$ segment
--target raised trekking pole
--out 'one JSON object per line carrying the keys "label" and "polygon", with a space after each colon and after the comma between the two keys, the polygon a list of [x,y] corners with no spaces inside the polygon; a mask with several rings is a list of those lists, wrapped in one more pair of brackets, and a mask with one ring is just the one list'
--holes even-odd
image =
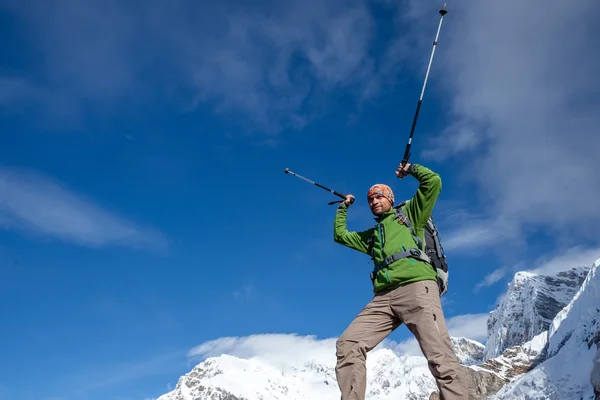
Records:
{"label": "raised trekking pole", "polygon": [[408,141],[402,162],[402,168],[407,163],[410,156],[410,150],[415,129],[425,90],[426,85],[432,63],[432,62],[437,45],[439,35],[444,17],[447,13],[446,6],[445,2],[443,8],[439,10],[441,16],[433,46],[422,89],[418,102],[411,129]]}
{"label": "raised trekking pole", "polygon": [[325,190],[330,192],[335,195],[342,198],[343,200],[338,201],[334,201],[327,203],[330,205],[334,204],[339,203],[345,200],[346,196],[346,195],[343,194],[331,189],[324,186],[318,183],[304,177],[293,172],[288,168],[286,168],[284,172],[287,174],[290,174],[306,181],[312,184]]}

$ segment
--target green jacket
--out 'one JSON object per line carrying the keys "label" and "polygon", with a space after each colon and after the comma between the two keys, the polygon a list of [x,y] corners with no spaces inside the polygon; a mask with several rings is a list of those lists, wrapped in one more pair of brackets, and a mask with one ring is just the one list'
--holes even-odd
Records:
{"label": "green jacket", "polygon": [[[373,255],[373,260],[375,264],[379,263],[386,257],[409,248],[417,248],[416,243],[407,227],[393,218],[394,214],[394,208],[375,219],[376,225],[368,230],[357,232],[347,230],[347,207],[343,201],[338,207],[334,223],[334,241],[338,243],[366,254],[368,254],[368,239],[373,235],[374,242]],[[441,179],[438,174],[423,166],[414,163],[411,174],[421,183],[412,199],[403,206],[412,223],[416,233],[424,243],[424,229],[433,210],[442,187]],[[403,258],[378,271],[373,283],[373,289],[375,293],[405,284],[422,280],[437,280],[437,273],[431,265],[413,258]],[[382,230],[384,242],[382,246]]]}

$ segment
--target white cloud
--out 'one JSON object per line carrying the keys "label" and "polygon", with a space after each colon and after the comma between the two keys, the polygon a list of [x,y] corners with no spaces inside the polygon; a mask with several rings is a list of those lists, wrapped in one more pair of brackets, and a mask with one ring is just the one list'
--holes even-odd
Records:
{"label": "white cloud", "polygon": [[452,317],[447,320],[447,324],[450,336],[457,337],[464,337],[481,342],[483,340],[487,337],[487,321],[489,316],[488,313],[482,313],[478,314],[465,314]]}
{"label": "white cloud", "polygon": [[[338,338],[329,338],[319,339],[315,336],[300,336],[293,334],[258,334],[245,337],[225,337],[206,342],[190,350],[187,355],[193,360],[215,357],[226,354],[246,359],[256,358],[282,369],[301,365],[309,360],[327,365],[335,365],[335,343]],[[487,322],[488,314],[464,314],[447,319],[447,324],[450,336],[459,337],[464,337],[481,342],[485,340],[487,333]],[[384,339],[377,348],[387,348],[393,350],[399,355],[410,355],[423,356],[414,337],[399,343],[389,339]]]}
{"label": "white cloud", "polygon": [[577,246],[572,248],[571,248],[560,254],[551,258],[547,257],[541,257],[535,264],[537,265],[530,272],[546,275],[553,275],[559,272],[578,267],[591,267],[596,260],[600,259],[600,248],[587,248],[583,246]]}
{"label": "white cloud", "polygon": [[[502,2],[469,1],[450,4],[437,54],[439,67],[434,72],[449,98],[446,108],[453,124],[432,140],[424,155],[447,162],[460,161],[456,170],[464,180],[478,189],[478,194],[469,200],[470,208],[483,210],[489,227],[501,224],[505,229],[497,235],[478,224],[464,238],[451,241],[450,245],[463,250],[471,243],[489,247],[502,242],[504,248],[539,228],[551,233],[558,240],[570,240],[574,243],[592,234],[600,220],[600,181],[597,177],[597,155],[600,144],[597,128],[600,124],[600,83],[596,78],[600,65],[600,56],[588,50],[594,46],[596,21],[600,15],[596,2],[589,0],[578,1],[577,7],[559,0],[538,0],[526,1],[511,0]],[[421,2],[412,2],[412,6],[420,10],[425,6]],[[424,20],[420,16],[412,21],[416,24]]]}
{"label": "white cloud", "polygon": [[474,291],[477,292],[482,288],[490,286],[502,279],[508,273],[505,267],[501,267],[486,275],[484,279],[475,286]]}
{"label": "white cloud", "polygon": [[578,267],[590,267],[596,260],[600,259],[600,247],[588,247],[580,245],[553,254],[543,255],[531,262],[525,261],[521,261],[509,267],[501,267],[496,269],[487,275],[475,286],[474,291],[478,291],[483,288],[490,286],[502,279],[507,275],[520,271],[526,271],[543,275],[555,275],[556,273]]}
{"label": "white cloud", "polygon": [[392,340],[384,340],[377,348],[387,348],[393,350],[397,354],[403,356],[423,356],[418,343],[415,338],[410,338],[398,343]]}
{"label": "white cloud", "polygon": [[145,378],[162,375],[168,372],[170,373],[174,368],[182,368],[183,366],[180,360],[183,352],[177,351],[167,353],[159,354],[143,360],[124,362],[116,362],[111,365],[102,365],[94,364],[90,369],[82,369],[66,376],[63,386],[65,398],[81,398],[89,394],[109,388],[113,388]]}
{"label": "white cloud", "polygon": [[513,251],[518,245],[524,245],[514,223],[495,217],[476,216],[463,210],[453,212],[448,216],[443,218],[444,223],[448,228],[443,230],[441,234],[445,251],[460,251],[464,253],[475,253],[487,252],[490,246],[500,242],[510,241]]}
{"label": "white cloud", "polygon": [[250,298],[251,298],[254,293],[255,289],[253,285],[249,284],[243,284],[241,288],[237,289],[232,292],[232,296],[237,300],[246,300]]}
{"label": "white cloud", "polygon": [[164,250],[168,243],[162,234],[150,228],[141,227],[98,206],[83,197],[72,192],[60,184],[45,176],[29,171],[13,169],[0,169],[0,228],[10,229],[14,228],[37,235],[44,235],[87,246],[96,247],[111,245],[118,245],[134,247],[145,247],[157,250]]}
{"label": "white cloud", "polygon": [[204,343],[188,351],[188,357],[203,359],[209,357],[215,357],[225,354],[247,359],[258,358],[282,369],[301,364],[309,359],[319,363],[328,364],[335,363],[335,344],[336,338],[318,339],[314,336],[298,336],[294,334],[258,334],[245,337],[225,337]]}
{"label": "white cloud", "polygon": [[475,251],[480,250],[485,246],[491,243],[495,243],[499,239],[498,231],[494,229],[493,223],[488,220],[482,220],[469,223],[464,223],[458,228],[449,232],[444,237],[443,245],[445,251],[460,249],[464,251]]}

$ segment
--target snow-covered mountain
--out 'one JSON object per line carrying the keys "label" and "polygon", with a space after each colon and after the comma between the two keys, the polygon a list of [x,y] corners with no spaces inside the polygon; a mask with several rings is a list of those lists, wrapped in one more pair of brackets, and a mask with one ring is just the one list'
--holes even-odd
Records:
{"label": "snow-covered mountain", "polygon": [[451,337],[452,345],[459,360],[461,364],[466,366],[480,364],[484,360],[485,350],[485,346],[478,342],[467,338],[461,337],[457,338],[455,337]]}
{"label": "snow-covered mountain", "polygon": [[[326,363],[309,360],[297,360],[285,368],[276,367],[260,359],[246,359],[225,355],[209,358],[196,366],[191,372],[180,378],[174,390],[162,396],[157,400],[190,400],[194,399],[227,400],[277,400],[312,399],[316,400],[339,399],[339,391],[335,377],[334,362]],[[411,400],[426,399],[437,389],[424,357],[418,356],[399,356],[389,348],[374,349],[367,358],[368,377],[367,398],[380,400],[405,399]],[[460,359],[468,363],[482,360],[484,348],[483,344],[464,338],[453,338],[455,350]]]}
{"label": "snow-covered mountain", "polygon": [[600,346],[600,270],[600,260],[598,260],[591,269],[573,299],[554,318],[546,335],[540,335],[539,339],[547,342],[544,356],[537,366],[531,370],[517,377],[501,389],[492,399],[496,400],[535,400],[539,399],[552,400],[593,400],[595,396],[592,384],[592,372],[594,360]]}
{"label": "snow-covered mountain", "polygon": [[[487,348],[480,343],[464,338],[452,338],[453,347],[465,369],[471,400],[555,400],[594,400],[594,384],[600,392],[600,263],[600,259],[590,268],[576,268],[551,276],[518,272],[496,311],[490,313],[488,338],[493,338]],[[271,359],[249,355],[235,357],[219,350],[216,356],[207,358],[179,380],[174,390],[162,396],[157,400],[227,400],[340,399],[334,371],[335,362],[333,342],[328,342],[324,351],[329,356],[321,357],[301,349],[292,360]],[[370,352],[367,358],[367,400],[426,399],[437,389],[423,356],[399,356],[389,348],[379,348]]]}
{"label": "snow-covered mountain", "polygon": [[553,319],[561,309],[568,304],[579,289],[589,270],[588,267],[578,267],[551,276],[547,276],[526,272],[517,272],[506,293],[502,298],[497,307],[490,315],[488,322],[488,333],[485,358],[489,359],[499,356],[507,348],[523,344],[543,332],[548,330]]}

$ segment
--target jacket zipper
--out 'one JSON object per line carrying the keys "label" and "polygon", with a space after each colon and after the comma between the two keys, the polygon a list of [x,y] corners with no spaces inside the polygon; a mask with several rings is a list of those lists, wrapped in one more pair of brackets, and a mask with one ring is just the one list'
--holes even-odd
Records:
{"label": "jacket zipper", "polygon": [[[381,226],[381,222],[379,223],[378,224],[379,238],[381,247],[382,259],[385,259],[384,247],[383,236]],[[389,278],[388,272],[389,272],[388,268],[386,268],[386,274],[385,272],[386,280],[389,282],[387,283],[391,283],[391,281]]]}

